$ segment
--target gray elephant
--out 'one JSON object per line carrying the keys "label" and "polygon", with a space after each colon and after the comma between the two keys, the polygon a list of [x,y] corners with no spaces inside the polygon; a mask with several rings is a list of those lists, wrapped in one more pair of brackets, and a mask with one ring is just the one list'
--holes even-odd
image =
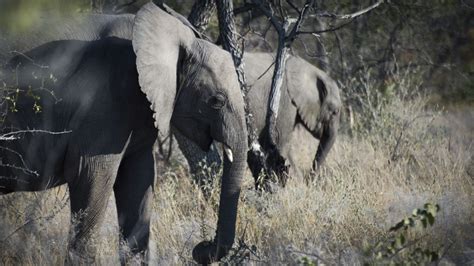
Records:
{"label": "gray elephant", "polygon": [[[306,152],[314,157],[311,168],[315,170],[323,163],[334,143],[338,131],[341,103],[338,86],[335,81],[324,72],[303,59],[291,55],[288,60],[283,84],[277,123],[278,141],[276,145],[277,154],[272,154],[268,157],[281,157],[281,164],[289,167],[289,175],[301,174],[305,170],[298,165],[300,160],[294,151],[296,146],[302,149],[309,145],[316,146],[314,139],[319,139],[319,145],[312,151]],[[250,53],[244,53],[245,69],[249,91],[248,96],[250,110],[253,116],[257,135],[264,151],[271,150],[266,122],[267,110],[272,79],[274,57],[269,53]],[[183,153],[189,162],[191,170],[197,177],[199,183],[206,183],[198,173],[198,163],[204,159],[208,164],[215,162],[220,157],[214,153],[206,153],[190,143],[177,132],[176,137]],[[258,159],[249,151],[248,158],[248,164],[256,181],[262,169]],[[276,173],[281,173],[281,169],[274,169]],[[296,136],[303,136],[303,139],[295,139]],[[297,132],[304,128],[305,132]],[[280,181],[285,183],[285,178]]]}
{"label": "gray elephant", "polygon": [[[150,228],[150,216],[155,173],[152,149],[157,136],[167,136],[171,126],[206,151],[214,140],[226,146],[216,236],[213,242],[200,242],[193,251],[193,256],[198,263],[217,261],[227,254],[234,242],[238,199],[246,161],[247,139],[243,102],[230,54],[211,43],[196,38],[192,30],[175,17],[169,8],[148,3],[135,16],[91,16],[80,22],[65,22],[57,33],[31,36],[23,35],[8,43],[10,39],[3,39],[3,45],[24,53],[14,57],[2,71],[3,81],[7,86],[4,90],[10,102],[4,125],[4,139],[9,136],[14,139],[1,142],[0,195],[17,191],[39,191],[66,183],[69,187],[72,212],[80,217],[71,245],[72,250],[81,250],[102,220],[107,201],[113,190],[115,194],[120,229],[133,252],[143,252],[147,250]],[[39,46],[24,52],[32,42]],[[28,132],[22,131],[27,128],[36,130]]]}

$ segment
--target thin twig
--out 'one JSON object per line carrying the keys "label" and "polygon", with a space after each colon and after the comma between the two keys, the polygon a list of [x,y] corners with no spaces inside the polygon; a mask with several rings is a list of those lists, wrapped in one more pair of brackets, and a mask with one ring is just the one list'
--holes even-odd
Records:
{"label": "thin twig", "polygon": [[318,34],[322,33],[335,31],[340,29],[346,26],[351,23],[354,19],[367,13],[378,7],[383,3],[386,1],[384,0],[379,0],[379,1],[368,7],[353,13],[349,14],[340,15],[328,13],[327,12],[310,15],[309,17],[328,17],[334,19],[345,20],[349,20],[345,22],[336,26],[321,30],[315,31],[299,31],[298,34]]}
{"label": "thin twig", "polygon": [[385,2],[385,0],[380,0],[375,3],[363,9],[353,13],[349,14],[344,14],[342,15],[325,12],[311,15],[310,17],[325,17],[334,19],[347,20],[347,19],[352,20],[362,15],[367,13],[381,5],[381,4]]}
{"label": "thin twig", "polygon": [[19,130],[11,132],[10,132],[0,135],[0,140],[15,140],[20,138],[15,136],[16,135],[24,133],[43,133],[51,135],[57,135],[70,133],[73,131],[71,130],[67,130],[59,132],[50,131],[46,130],[33,129],[30,129],[26,130]]}

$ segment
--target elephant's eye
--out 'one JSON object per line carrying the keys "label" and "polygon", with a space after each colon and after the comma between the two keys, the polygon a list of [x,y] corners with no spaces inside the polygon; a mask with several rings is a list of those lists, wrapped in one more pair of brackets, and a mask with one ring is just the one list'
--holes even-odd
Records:
{"label": "elephant's eye", "polygon": [[216,95],[211,96],[208,102],[210,106],[214,109],[221,109],[226,103],[226,101],[227,99],[225,95],[221,93],[214,94]]}

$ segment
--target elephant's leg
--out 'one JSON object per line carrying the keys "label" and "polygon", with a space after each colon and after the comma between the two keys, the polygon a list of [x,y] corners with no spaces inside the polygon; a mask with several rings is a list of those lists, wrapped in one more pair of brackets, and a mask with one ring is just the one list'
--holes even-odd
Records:
{"label": "elephant's leg", "polygon": [[125,157],[120,166],[116,182],[114,186],[114,191],[116,200],[119,224],[120,229],[123,236],[133,253],[140,253],[146,251],[148,246],[150,231],[150,223],[152,208],[153,192],[153,188],[155,176],[154,161],[152,149],[152,144],[149,147],[136,151],[132,154]]}
{"label": "elephant's leg", "polygon": [[267,152],[265,158],[262,164],[262,159],[251,151],[248,152],[247,162],[255,181],[255,189],[270,192],[274,192],[278,189],[278,185],[285,186],[287,179],[288,175],[289,167],[288,161],[282,156],[278,150],[274,148]]}
{"label": "elephant's leg", "polygon": [[257,189],[258,190],[264,180],[264,167],[261,162],[260,158],[252,152],[250,150],[247,155],[247,160],[248,166],[255,180],[255,189]]}
{"label": "elephant's leg", "polygon": [[96,252],[93,239],[99,226],[103,220],[105,215],[105,211],[112,191],[122,154],[113,154],[111,155],[83,156],[69,156],[66,160],[66,175],[68,182],[70,197],[72,217],[74,225],[73,237],[70,246],[72,259],[78,257],[81,259],[93,259]]}

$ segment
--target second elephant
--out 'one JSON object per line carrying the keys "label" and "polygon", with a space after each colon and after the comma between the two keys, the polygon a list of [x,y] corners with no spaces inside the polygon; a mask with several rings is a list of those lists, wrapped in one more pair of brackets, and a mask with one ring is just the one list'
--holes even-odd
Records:
{"label": "second elephant", "polygon": [[[300,175],[311,170],[316,170],[325,160],[335,141],[338,129],[341,104],[339,89],[335,81],[323,71],[301,58],[291,55],[288,59],[281,94],[280,105],[276,127],[278,138],[276,145],[277,152],[289,167],[288,175],[293,176]],[[249,89],[248,95],[250,112],[252,113],[254,126],[260,144],[265,152],[269,152],[270,144],[266,120],[273,73],[274,56],[269,53],[245,53],[244,57],[245,63],[245,72]],[[219,157],[215,151],[205,153],[178,133],[176,135],[180,148],[188,161],[191,171],[202,185],[203,181],[198,173],[199,169],[199,163],[204,160],[209,164],[218,162]],[[248,157],[248,165],[256,181],[260,174],[262,167],[250,151]],[[306,157],[311,156],[311,165],[300,165],[301,157],[300,150],[306,150]]]}

